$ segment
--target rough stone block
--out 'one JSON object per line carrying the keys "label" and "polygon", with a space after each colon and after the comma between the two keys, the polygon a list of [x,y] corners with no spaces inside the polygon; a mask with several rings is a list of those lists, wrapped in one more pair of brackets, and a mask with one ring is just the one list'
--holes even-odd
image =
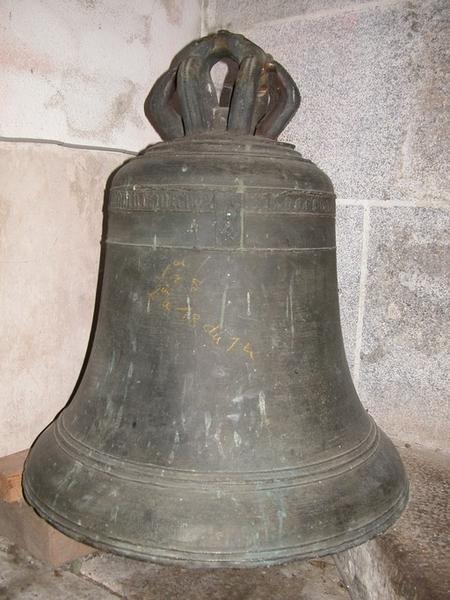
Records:
{"label": "rough stone block", "polygon": [[93,553],[95,550],[91,547],[77,542],[59,532],[37,515],[31,507],[22,500],[14,503],[0,502],[0,534],[36,558],[54,566],[58,566],[82,556]]}
{"label": "rough stone block", "polygon": [[255,10],[255,0],[209,0],[206,5],[208,31],[212,32],[221,28],[230,28],[237,31],[241,28],[252,26],[257,23],[309,14],[319,11],[325,11],[332,12],[350,6],[358,6],[371,0],[282,0],[275,3],[271,0],[258,0],[258,10]]}
{"label": "rough stone block", "polygon": [[28,450],[25,450],[0,458],[0,501],[9,502],[16,502],[22,500],[21,480],[24,462],[28,453]]}
{"label": "rough stone block", "polygon": [[448,499],[450,491],[450,456],[430,451],[407,448],[401,448],[401,454],[408,472],[411,488],[411,497],[409,505],[397,523],[383,535],[362,545],[336,555],[335,560],[339,570],[350,591],[351,597],[360,600],[447,600],[450,587],[450,570],[448,562],[448,541],[450,534],[450,517],[448,509]]}
{"label": "rough stone block", "polygon": [[449,447],[448,424],[449,391],[448,386],[450,333],[447,326],[450,304],[449,284],[450,280],[450,212],[445,210],[418,208],[372,208],[370,212],[370,232],[368,252],[368,264],[359,385],[360,398],[382,427],[401,439],[445,449]]}
{"label": "rough stone block", "polygon": [[363,224],[363,208],[359,206],[346,206],[338,205],[336,216],[336,231],[337,265],[341,322],[347,358],[351,369],[353,363],[358,319],[360,284],[360,272]]}
{"label": "rough stone block", "polygon": [[298,84],[303,97],[302,106],[282,138],[298,145],[300,151],[324,169],[334,182],[338,196],[345,198],[416,201],[421,203],[441,200],[449,194],[445,179],[448,168],[445,149],[448,143],[443,132],[449,117],[445,97],[449,84],[445,76],[448,45],[445,34],[445,1],[431,0],[423,2],[370,3],[329,14],[320,11],[305,18],[247,25],[242,32],[271,53],[286,67]]}
{"label": "rough stone block", "polygon": [[450,3],[446,0],[431,0],[411,3],[405,15],[411,20],[411,37],[415,43],[410,60],[409,68],[414,84],[407,134],[402,144],[396,178],[394,192],[398,191],[401,196],[418,200],[423,204],[428,204],[436,200],[450,205],[449,167],[450,145],[450,100]]}
{"label": "rough stone block", "polygon": [[0,458],[0,536],[4,536],[18,546],[38,559],[57,566],[85,555],[94,552],[93,548],[80,543],[62,534],[37,515],[33,509],[25,503],[22,494],[21,480],[24,463],[28,450]]}

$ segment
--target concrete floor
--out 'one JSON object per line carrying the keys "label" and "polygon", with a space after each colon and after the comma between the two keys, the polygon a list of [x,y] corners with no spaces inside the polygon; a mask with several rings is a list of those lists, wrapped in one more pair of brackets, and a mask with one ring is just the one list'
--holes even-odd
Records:
{"label": "concrete floor", "polygon": [[55,569],[27,555],[4,538],[0,538],[0,600],[104,600],[116,598],[131,600],[336,600],[349,600],[348,594],[331,559],[289,563],[283,566],[261,569],[191,570],[157,565],[123,558],[105,553],[97,553],[75,561],[62,568]]}

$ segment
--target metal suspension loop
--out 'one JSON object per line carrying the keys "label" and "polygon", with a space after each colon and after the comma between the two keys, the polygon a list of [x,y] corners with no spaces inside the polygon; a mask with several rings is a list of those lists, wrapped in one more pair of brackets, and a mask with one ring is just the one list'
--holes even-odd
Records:
{"label": "metal suspension loop", "polygon": [[[210,73],[212,66],[221,59],[230,59],[238,65],[237,73],[226,77],[226,91],[221,97],[220,108],[229,108],[225,131],[237,135],[256,135],[276,139],[295,113],[300,103],[300,94],[292,79],[282,66],[260,48],[242,36],[225,31],[220,31],[189,44],[175,56],[168,72],[157,81],[146,100],[146,115],[163,139],[171,139],[185,135],[196,135],[213,131],[216,126],[214,116],[218,103]],[[276,72],[276,83],[270,86],[269,70]]]}
{"label": "metal suspension loop", "polygon": [[248,56],[243,59],[240,66],[231,99],[228,120],[228,130],[232,132],[243,134],[248,134],[252,133],[253,118],[257,101],[257,95],[264,64],[257,56]]}
{"label": "metal suspension loop", "polygon": [[205,75],[203,67],[203,62],[201,58],[192,56],[182,61],[179,67],[177,75],[177,87],[180,104],[180,109],[185,130],[186,135],[194,134],[204,132],[212,128],[214,102],[211,94],[204,83],[205,79]]}
{"label": "metal suspension loop", "polygon": [[184,130],[182,120],[180,114],[172,107],[171,100],[175,92],[176,70],[169,70],[159,77],[145,101],[144,106],[144,113],[162,139],[169,140],[183,136]]}
{"label": "metal suspension loop", "polygon": [[260,135],[274,139],[276,139],[292,118],[300,105],[301,97],[298,88],[287,71],[278,62],[273,62],[273,66],[277,77],[277,83],[276,87],[277,101],[271,110],[262,119],[256,129],[256,135]]}

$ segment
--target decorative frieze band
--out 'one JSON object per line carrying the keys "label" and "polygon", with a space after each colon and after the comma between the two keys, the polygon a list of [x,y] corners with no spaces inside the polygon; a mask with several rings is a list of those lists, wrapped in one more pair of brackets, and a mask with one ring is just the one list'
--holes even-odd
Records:
{"label": "decorative frieze band", "polygon": [[197,191],[194,192],[190,189],[151,187],[142,187],[135,186],[128,188],[112,188],[110,195],[110,210],[141,210],[153,212],[184,212],[209,213],[214,212],[215,208],[214,196],[211,192]]}
{"label": "decorative frieze band", "polygon": [[[109,210],[165,212],[215,213],[217,209],[216,202],[222,202],[226,195],[223,190],[217,192],[211,189],[197,189],[193,188],[138,186],[113,188],[110,193]],[[262,191],[251,189],[245,191],[242,195],[244,211],[251,213],[314,213],[328,215],[334,215],[335,209],[334,196],[327,192],[307,190],[266,190]],[[230,190],[230,194],[234,196],[236,190]]]}

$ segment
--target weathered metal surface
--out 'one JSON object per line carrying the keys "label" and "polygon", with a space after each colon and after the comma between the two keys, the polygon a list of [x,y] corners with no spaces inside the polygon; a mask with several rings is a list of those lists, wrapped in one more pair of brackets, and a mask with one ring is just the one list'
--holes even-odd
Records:
{"label": "weathered metal surface", "polygon": [[[398,453],[361,406],[349,374],[340,329],[336,274],[333,188],[327,176],[288,145],[272,141],[298,106],[299,96],[294,83],[278,64],[242,37],[220,32],[184,49],[156,85],[147,102],[147,111],[166,140],[124,165],[115,175],[110,189],[104,275],[94,342],[87,367],[73,400],[33,445],[25,468],[24,493],[38,512],[62,531],[80,540],[130,556],[161,561],[216,566],[265,564],[332,553],[362,542],[387,528],[399,515],[407,502],[407,482]],[[219,104],[209,92],[209,70],[216,59],[235,56],[241,65],[231,98],[227,130],[222,132],[213,115]],[[169,110],[159,121],[153,110]]]}

